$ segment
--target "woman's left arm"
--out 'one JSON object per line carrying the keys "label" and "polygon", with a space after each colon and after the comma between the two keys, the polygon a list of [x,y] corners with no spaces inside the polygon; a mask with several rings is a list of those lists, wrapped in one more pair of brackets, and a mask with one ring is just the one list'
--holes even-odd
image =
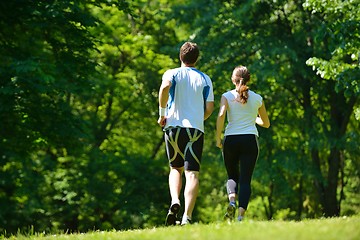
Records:
{"label": "woman's left arm", "polygon": [[259,117],[256,118],[256,123],[260,126],[265,128],[269,128],[270,126],[270,122],[265,106],[265,104],[264,101],[258,111]]}

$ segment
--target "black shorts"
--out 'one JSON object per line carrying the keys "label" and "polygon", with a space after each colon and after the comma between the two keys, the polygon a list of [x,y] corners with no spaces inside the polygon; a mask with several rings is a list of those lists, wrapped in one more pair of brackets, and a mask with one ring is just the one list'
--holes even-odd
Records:
{"label": "black shorts", "polygon": [[204,139],[204,133],[197,129],[191,128],[183,128],[177,127],[165,130],[165,136],[166,150],[169,161],[170,166],[175,168],[179,168],[184,167],[185,170],[194,171],[199,171],[200,169],[202,154]]}

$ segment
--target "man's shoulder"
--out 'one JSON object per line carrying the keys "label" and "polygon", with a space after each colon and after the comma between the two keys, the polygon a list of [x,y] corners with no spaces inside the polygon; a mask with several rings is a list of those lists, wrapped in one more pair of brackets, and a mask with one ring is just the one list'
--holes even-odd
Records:
{"label": "man's shoulder", "polygon": [[164,72],[164,74],[173,73],[177,72],[179,69],[180,68],[171,68],[173,69],[169,69]]}
{"label": "man's shoulder", "polygon": [[208,78],[210,80],[212,79],[208,76],[210,75],[207,75],[207,74],[203,72],[203,73],[207,79]]}
{"label": "man's shoulder", "polygon": [[210,80],[212,79],[208,76],[210,75],[208,75],[204,72],[197,69],[198,72],[200,73],[205,77]]}
{"label": "man's shoulder", "polygon": [[172,80],[173,76],[179,71],[179,68],[172,68],[174,69],[169,69],[165,71],[162,78],[167,80]]}

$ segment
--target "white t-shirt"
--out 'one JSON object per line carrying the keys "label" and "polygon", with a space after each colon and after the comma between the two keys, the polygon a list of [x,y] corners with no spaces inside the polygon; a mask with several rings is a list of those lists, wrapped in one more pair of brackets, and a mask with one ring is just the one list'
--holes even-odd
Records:
{"label": "white t-shirt", "polygon": [[247,103],[243,104],[236,100],[239,95],[235,89],[222,94],[227,100],[229,108],[227,110],[227,117],[228,123],[225,129],[225,136],[229,135],[250,134],[254,134],[258,137],[258,131],[255,125],[256,118],[258,115],[258,110],[262,104],[262,97],[258,94],[250,90],[248,92],[249,95]]}
{"label": "white t-shirt", "polygon": [[169,99],[167,105],[166,118],[166,124],[164,128],[165,129],[172,127],[177,127],[194,128],[204,132],[204,116],[205,102],[209,102],[214,101],[214,98],[212,82],[209,76],[194,68],[188,67],[182,67],[168,70],[163,74],[162,80],[170,80],[172,83],[169,92]]}

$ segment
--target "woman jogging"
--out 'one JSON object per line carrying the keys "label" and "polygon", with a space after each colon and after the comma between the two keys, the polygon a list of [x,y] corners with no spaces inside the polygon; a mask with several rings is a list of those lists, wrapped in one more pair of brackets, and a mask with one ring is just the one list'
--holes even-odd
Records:
{"label": "woman jogging", "polygon": [[[236,197],[238,197],[238,221],[242,221],[248,206],[251,193],[251,179],[259,153],[258,138],[258,132],[255,125],[257,124],[262,127],[268,128],[270,123],[262,97],[258,94],[250,90],[247,85],[250,80],[250,73],[245,66],[238,66],[233,71],[231,79],[236,88],[223,94],[221,98],[220,107],[216,125],[216,146],[222,149],[224,161],[228,177],[227,186],[228,197],[230,202],[227,208],[225,219],[233,220],[235,216],[236,206]],[[224,142],[222,145],[221,135],[222,135],[226,114],[228,121],[224,135]]]}

